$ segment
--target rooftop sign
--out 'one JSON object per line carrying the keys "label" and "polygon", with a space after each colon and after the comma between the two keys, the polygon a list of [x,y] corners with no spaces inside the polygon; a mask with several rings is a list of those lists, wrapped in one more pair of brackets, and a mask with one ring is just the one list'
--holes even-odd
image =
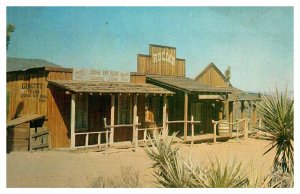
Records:
{"label": "rooftop sign", "polygon": [[81,68],[74,68],[73,71],[73,75],[72,79],[75,80],[86,81],[90,81],[109,82],[130,82],[130,72],[124,72],[108,70],[91,69]]}

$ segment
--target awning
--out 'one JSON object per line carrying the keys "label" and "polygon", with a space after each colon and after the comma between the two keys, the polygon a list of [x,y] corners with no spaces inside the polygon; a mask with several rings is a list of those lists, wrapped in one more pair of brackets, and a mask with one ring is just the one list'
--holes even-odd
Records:
{"label": "awning", "polygon": [[8,121],[7,126],[8,127],[16,126],[17,125],[31,121],[36,120],[42,118],[43,118],[46,116],[42,114],[27,114],[29,115],[25,115],[15,119]]}
{"label": "awning", "polygon": [[146,76],[147,82],[163,87],[171,88],[182,91],[189,92],[196,92],[223,93],[231,93],[230,89],[216,87],[205,84],[203,84],[198,81],[189,78],[183,77],[168,76],[154,75],[148,75]]}
{"label": "awning", "polygon": [[225,99],[223,96],[219,95],[199,95],[199,100],[219,100],[224,101]]}
{"label": "awning", "polygon": [[155,86],[151,84],[130,83],[118,82],[110,82],[88,81],[66,80],[48,80],[50,84],[64,89],[72,93],[99,93],[106,94],[104,93],[112,94],[116,93],[117,94],[123,93],[136,94],[156,94],[173,95],[174,93],[170,91],[157,86]]}

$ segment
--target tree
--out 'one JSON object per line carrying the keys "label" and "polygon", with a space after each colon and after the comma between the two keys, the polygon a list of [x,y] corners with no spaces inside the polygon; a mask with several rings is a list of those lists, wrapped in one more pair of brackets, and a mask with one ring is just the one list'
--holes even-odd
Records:
{"label": "tree", "polygon": [[230,67],[229,65],[225,71],[225,77],[228,82],[230,81],[231,75],[231,65]]}
{"label": "tree", "polygon": [[15,29],[15,26],[12,24],[8,24],[7,27],[7,33],[6,46],[7,50],[8,49],[9,41],[10,43],[11,36]]}

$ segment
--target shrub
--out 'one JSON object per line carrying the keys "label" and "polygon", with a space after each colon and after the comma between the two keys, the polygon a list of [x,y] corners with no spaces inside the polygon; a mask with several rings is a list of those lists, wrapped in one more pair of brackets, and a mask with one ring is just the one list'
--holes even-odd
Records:
{"label": "shrub", "polygon": [[139,171],[137,171],[130,167],[121,167],[121,172],[120,176],[109,177],[99,176],[93,180],[92,179],[91,186],[91,187],[96,188],[137,188],[141,187],[141,185]]}
{"label": "shrub", "polygon": [[263,121],[264,127],[258,129],[271,134],[271,141],[270,148],[263,154],[265,154],[274,149],[276,149],[276,153],[274,159],[273,166],[275,170],[279,168],[284,172],[293,172],[294,161],[293,157],[294,157],[294,111],[294,100],[287,97],[287,89],[284,95],[280,92],[280,96],[277,90],[276,91],[276,95],[263,96],[261,101],[258,105],[258,109],[263,117]]}

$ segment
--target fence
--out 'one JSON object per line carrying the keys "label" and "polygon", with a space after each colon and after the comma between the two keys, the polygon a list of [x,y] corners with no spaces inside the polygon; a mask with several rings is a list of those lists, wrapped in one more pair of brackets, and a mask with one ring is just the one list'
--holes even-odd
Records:
{"label": "fence", "polygon": [[[216,121],[212,120],[212,122],[214,125],[214,131],[213,138],[213,142],[216,143],[217,131],[217,125],[218,125],[223,122],[228,122],[229,136],[231,139],[232,137],[233,124],[234,125],[236,125],[236,137],[238,141],[239,133],[239,132],[240,127],[244,134],[244,139],[246,139],[248,138],[249,120],[248,118],[243,118],[245,119],[240,119],[235,122],[230,123],[226,120],[222,120]],[[243,121],[244,125],[242,127],[241,124]],[[231,124],[232,126],[232,127],[230,126]]]}
{"label": "fence", "polygon": [[191,124],[192,142],[191,140],[192,145],[194,142],[194,126],[195,124],[199,124],[202,122],[200,121],[194,121],[194,117],[192,115],[191,117],[191,121],[166,121],[166,130],[168,131],[169,124],[180,123],[184,123]]}
{"label": "fence", "polygon": [[48,148],[49,146],[48,142],[49,142],[50,135],[49,134],[49,129],[47,128],[42,127],[39,127],[35,128],[30,128],[29,149],[30,151],[40,149]]}

